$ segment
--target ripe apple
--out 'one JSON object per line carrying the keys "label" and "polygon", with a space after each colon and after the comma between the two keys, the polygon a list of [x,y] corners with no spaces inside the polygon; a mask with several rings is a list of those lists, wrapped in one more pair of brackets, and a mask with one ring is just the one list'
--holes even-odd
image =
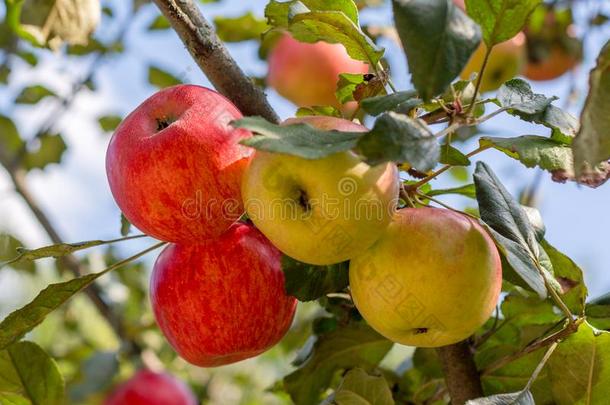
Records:
{"label": "ripe apple", "polygon": [[[247,213],[256,226],[285,254],[303,262],[319,265],[326,265],[346,260],[368,248],[379,237],[390,222],[397,203],[399,182],[397,169],[393,163],[387,163],[372,167],[364,162],[352,152],[337,153],[321,159],[313,160],[282,154],[256,151],[243,179],[242,192]],[[317,116],[292,119],[285,124],[304,123],[324,130],[366,131],[365,127],[343,119]]]}
{"label": "ripe apple", "polygon": [[[483,75],[480,88],[481,93],[496,90],[505,82],[519,75],[526,60],[525,35],[521,32],[509,40],[496,45],[493,48]],[[469,80],[474,72],[479,72],[482,66],[485,54],[487,49],[485,43],[481,43],[463,70],[460,76],[463,80]]]}
{"label": "ripe apple", "polygon": [[496,305],[501,288],[502,278],[500,256],[492,240],[483,228],[473,219],[449,210],[433,208],[407,208],[399,211],[383,236],[367,251],[351,260],[349,272],[351,294],[357,308],[369,324],[381,334],[393,341],[410,346],[435,347],[453,344],[468,337],[487,320]]}
{"label": "ripe apple", "polygon": [[453,3],[458,7],[464,11],[465,11],[466,7],[465,6],[465,0],[453,0]]}
{"label": "ripe apple", "polygon": [[524,70],[523,75],[530,80],[541,81],[556,79],[572,69],[580,63],[580,59],[576,55],[572,55],[568,52],[559,46],[552,46],[548,51],[548,53],[541,59],[529,59]]}
{"label": "ripe apple", "polygon": [[164,241],[188,243],[219,236],[244,213],[240,192],[241,178],[252,152],[249,148],[239,145],[240,140],[251,135],[249,131],[230,127],[229,122],[242,117],[240,111],[227,99],[213,90],[193,85],[181,85],[162,90],[145,101],[122,122],[111,139],[106,156],[106,169],[111,191],[118,205],[128,220],[145,233]]}
{"label": "ripe apple", "polygon": [[284,275],[281,268],[281,253],[252,225],[237,223],[217,239],[204,241],[198,244],[171,244],[162,251],[153,268],[150,289],[152,307],[159,327],[178,354],[190,363],[204,367],[213,367],[231,363],[259,355],[280,341],[290,327],[296,307],[296,299],[286,295],[284,287]]}
{"label": "ripe apple", "polygon": [[[271,51],[268,58],[269,69],[267,79],[268,85],[273,88],[281,95],[300,107],[319,106],[330,105],[341,109],[341,107],[335,95],[339,74],[344,73],[367,74],[369,69],[367,64],[353,59],[349,56],[342,45],[323,42],[311,43],[302,43],[287,34],[280,38]],[[343,109],[353,109],[353,103],[348,103]]]}
{"label": "ripe apple", "polygon": [[165,373],[158,373],[147,370],[140,370],[131,378],[113,390],[109,397],[104,401],[104,405],[197,405],[198,402],[195,396],[188,386],[181,381],[170,375]]}

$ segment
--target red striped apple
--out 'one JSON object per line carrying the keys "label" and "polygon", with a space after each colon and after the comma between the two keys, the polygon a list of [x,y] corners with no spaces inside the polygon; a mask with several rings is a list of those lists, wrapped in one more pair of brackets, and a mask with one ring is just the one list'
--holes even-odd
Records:
{"label": "red striped apple", "polygon": [[502,282],[502,274],[500,257],[494,242],[482,227],[473,219],[449,210],[433,208],[418,208],[399,210],[387,231],[369,250],[350,261],[350,289],[355,305],[367,322],[382,335],[395,342],[410,346],[435,347],[452,344],[467,338],[487,320],[497,304]]}
{"label": "red striped apple", "polygon": [[250,135],[249,131],[232,128],[228,123],[243,116],[240,111],[227,99],[213,90],[193,85],[181,85],[162,90],[145,101],[122,122],[111,139],[106,156],[106,169],[111,191],[122,212],[131,223],[147,234],[164,241],[189,243],[219,236],[229,228],[243,213],[240,191],[241,178],[251,154],[251,150],[238,144],[240,140]]}
{"label": "red striped apple", "polygon": [[[254,156],[243,179],[242,192],[247,213],[256,226],[285,254],[303,262],[320,265],[324,265],[345,261],[367,249],[379,237],[390,222],[396,206],[399,181],[395,163],[386,163],[371,167],[352,152],[337,153],[321,159],[310,160],[290,155],[257,151]],[[286,124],[305,123],[324,130],[367,131],[365,127],[343,119],[319,116],[315,117],[304,117],[288,120]]]}
{"label": "red striped apple", "polygon": [[296,307],[296,299],[285,294],[280,252],[252,225],[238,223],[217,239],[195,244],[171,244],[162,251],[153,268],[150,289],[152,307],[159,327],[178,354],[190,363],[204,367],[213,367],[231,363],[259,355],[280,341],[290,327]]}
{"label": "red striped apple", "polygon": [[125,382],[114,389],[108,398],[104,401],[104,405],[197,405],[198,402],[195,396],[188,386],[181,381],[170,375],[165,373],[158,373],[147,370],[140,370],[135,375]]}
{"label": "red striped apple", "polygon": [[[268,57],[269,69],[267,79],[268,85],[275,89],[278,93],[300,107],[319,106],[329,105],[339,108],[341,107],[335,95],[339,74],[344,73],[367,74],[369,69],[367,64],[353,59],[349,56],[342,45],[323,42],[311,43],[303,43],[286,34],[275,44]],[[352,108],[354,103],[350,103],[343,108],[348,110]]]}

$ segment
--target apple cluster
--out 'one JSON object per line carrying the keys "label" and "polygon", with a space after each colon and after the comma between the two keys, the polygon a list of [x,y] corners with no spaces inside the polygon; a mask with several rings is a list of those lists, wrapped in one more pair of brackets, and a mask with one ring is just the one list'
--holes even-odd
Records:
{"label": "apple cluster", "polygon": [[[150,298],[158,326],[178,354],[192,364],[204,367],[216,367],[259,355],[280,341],[291,325],[297,301],[286,293],[281,254],[314,265],[330,265],[348,260],[352,299],[368,324],[392,341],[408,345],[433,347],[450,344],[466,338],[485,322],[496,305],[501,285],[501,263],[495,244],[475,219],[448,210],[433,208],[397,208],[400,180],[396,164],[390,161],[372,167],[350,150],[319,159],[307,159],[291,155],[254,150],[239,144],[252,133],[231,126],[231,122],[243,116],[229,100],[212,90],[194,85],[181,85],[162,90],[144,102],[122,122],[111,139],[107,154],[107,175],[114,198],[128,220],[149,235],[170,243],[157,258],[150,281]],[[325,116],[307,116],[287,120],[282,125],[308,125],[317,129],[356,132],[368,130],[362,125],[343,119]]]}

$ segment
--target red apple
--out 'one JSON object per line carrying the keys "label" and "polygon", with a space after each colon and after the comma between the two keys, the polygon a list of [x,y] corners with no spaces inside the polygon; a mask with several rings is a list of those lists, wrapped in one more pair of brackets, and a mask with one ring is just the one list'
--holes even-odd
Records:
{"label": "red apple", "polygon": [[[268,58],[269,68],[267,83],[281,95],[300,107],[328,105],[336,107],[341,107],[335,95],[339,74],[344,73],[367,74],[369,69],[367,64],[353,59],[349,56],[342,45],[323,42],[311,43],[305,43],[297,41],[289,35],[284,35],[275,45]],[[350,109],[351,105],[344,108]]]}
{"label": "red apple", "polygon": [[197,405],[198,402],[195,396],[186,384],[172,376],[165,373],[157,373],[147,370],[140,370],[135,375],[125,382],[114,389],[110,396],[104,401],[104,405]]}
{"label": "red apple", "polygon": [[213,90],[193,85],[181,85],[162,90],[145,101],[122,122],[111,139],[106,156],[106,169],[111,191],[118,205],[128,220],[145,233],[164,241],[189,243],[219,236],[229,228],[243,213],[240,190],[241,178],[253,150],[238,144],[241,139],[250,136],[250,132],[242,129],[235,129],[229,125],[231,121],[242,117],[240,111],[227,99]]}
{"label": "red apple", "polygon": [[290,327],[296,307],[296,299],[286,295],[284,287],[284,275],[281,268],[281,253],[252,225],[239,223],[234,225],[218,239],[205,241],[199,244],[172,244],[165,248],[154,265],[150,288],[151,302],[158,325],[174,349],[188,362],[203,367],[213,367],[231,363],[259,355],[280,341]]}
{"label": "red apple", "polygon": [[541,81],[556,79],[572,69],[580,63],[580,59],[575,55],[570,54],[569,52],[559,46],[553,46],[546,51],[548,52],[543,58],[539,59],[530,58],[524,69],[523,75],[530,80]]}

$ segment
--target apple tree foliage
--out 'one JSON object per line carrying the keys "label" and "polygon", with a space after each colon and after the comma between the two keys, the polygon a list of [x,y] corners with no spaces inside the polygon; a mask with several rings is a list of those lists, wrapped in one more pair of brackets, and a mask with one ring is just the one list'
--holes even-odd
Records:
{"label": "apple tree foliage", "polygon": [[[360,24],[359,9],[381,5],[383,0],[270,0],[263,11],[215,18],[217,33],[224,42],[255,41],[263,60],[281,31],[288,31],[300,42],[324,41],[343,45],[351,57],[370,64],[371,75],[342,74],[336,88],[337,99],[359,103],[355,117],[369,117],[370,131],[355,133],[317,130],[303,124],[280,127],[259,117],[247,117],[232,124],[252,131],[255,135],[242,143],[260,150],[315,159],[349,149],[371,164],[393,161],[403,170],[402,205],[416,207],[438,202],[437,198],[452,193],[470,198],[477,208],[467,211],[486,226],[503,256],[504,294],[496,314],[468,340],[486,397],[472,400],[468,404],[604,404],[610,393],[610,297],[589,301],[580,267],[545,239],[545,228],[539,213],[512,196],[489,166],[476,158],[494,149],[527,166],[545,171],[556,181],[599,187],[610,177],[610,42],[604,45],[590,74],[588,94],[579,120],[557,105],[557,97],[534,93],[527,81],[515,77],[485,99],[477,91],[479,79],[455,81],[481,40],[490,48],[520,32],[541,0],[466,0],[466,13],[447,0],[392,0],[394,25],[381,31],[395,33],[405,52],[413,88],[397,90],[393,85],[377,32]],[[417,348],[398,365],[389,360],[394,344],[367,326],[350,299],[346,262],[320,268],[283,257],[287,291],[306,304],[283,343],[256,362],[255,370],[269,369],[268,361],[275,363],[272,373],[285,375],[264,393],[247,371],[195,371],[179,361],[156,329],[146,302],[146,267],[137,260],[160,243],[122,260],[109,245],[135,237],[124,217],[120,222],[121,239],[62,244],[34,200],[27,202],[55,244],[38,248],[24,248],[19,239],[6,232],[0,238],[0,271],[16,271],[42,289],[28,304],[7,315],[0,323],[0,404],[98,403],[110,386],[141,366],[160,363],[189,382],[201,398],[212,398],[213,378],[228,381],[243,392],[242,400],[305,404],[442,404],[450,400],[438,354],[433,349]],[[5,0],[4,17],[0,25],[0,86],[8,85],[17,68],[35,67],[51,48],[63,58],[89,58],[92,62],[90,72],[74,83],[68,97],[35,81],[24,85],[13,99],[14,104],[31,105],[52,101],[56,109],[32,137],[23,135],[10,114],[0,112],[0,161],[22,197],[33,199],[23,184],[28,172],[60,163],[67,146],[57,128],[57,117],[70,107],[79,92],[96,92],[96,68],[107,59],[122,57],[128,24],[120,27],[116,36],[102,39],[91,32],[96,18],[103,24],[118,24],[112,7],[102,2],[101,16],[91,15],[68,2]],[[547,136],[525,134],[515,137],[481,136],[478,125],[500,114],[546,127]],[[93,306],[80,292],[119,284],[128,294],[121,302]],[[472,179],[456,180],[456,186],[440,190],[428,182],[452,168],[474,166]],[[146,71],[149,84],[160,89],[182,82],[175,74],[150,64]],[[112,132],[123,118],[117,111],[97,118],[102,132]],[[172,29],[165,17],[158,15],[146,25],[152,43],[154,33]],[[314,106],[297,110],[297,115],[342,115],[331,106]],[[155,7],[144,0],[133,0],[128,22],[139,17],[140,10]],[[478,138],[478,148],[466,153],[459,134]],[[75,17],[63,23],[49,16],[70,9]],[[604,24],[608,16],[590,15],[590,30]],[[73,255],[86,249],[102,246],[101,256]],[[57,258],[48,286],[48,261],[36,262],[46,258]]]}

